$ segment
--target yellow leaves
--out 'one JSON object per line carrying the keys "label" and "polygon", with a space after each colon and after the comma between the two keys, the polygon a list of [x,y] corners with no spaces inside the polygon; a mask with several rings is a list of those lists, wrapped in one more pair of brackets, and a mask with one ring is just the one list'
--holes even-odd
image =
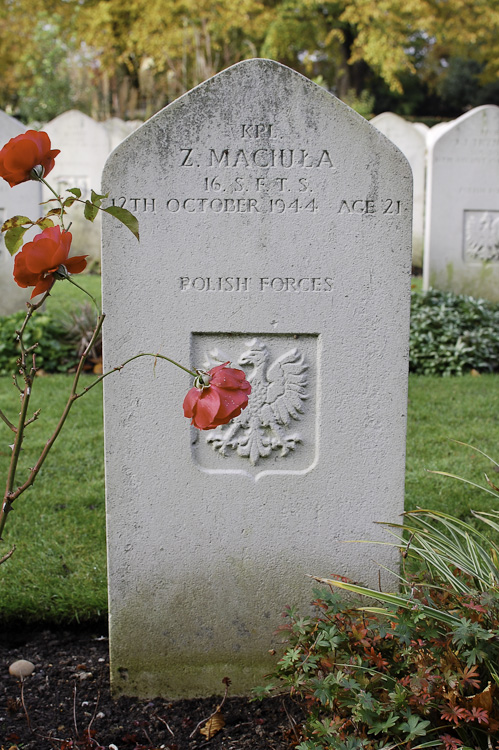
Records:
{"label": "yellow leaves", "polygon": [[5,221],[1,228],[1,232],[5,232],[5,245],[11,255],[14,255],[21,246],[25,234],[31,226],[38,226],[43,229],[54,226],[52,220],[46,216],[34,221],[25,216],[17,215]]}
{"label": "yellow leaves", "polygon": [[209,718],[204,726],[199,729],[200,733],[204,735],[208,741],[225,726],[225,721],[221,712],[217,708],[217,711]]}
{"label": "yellow leaves", "polygon": [[27,217],[19,215],[17,215],[5,221],[2,226],[1,231],[5,232],[11,229],[27,224],[32,224],[31,220]]}

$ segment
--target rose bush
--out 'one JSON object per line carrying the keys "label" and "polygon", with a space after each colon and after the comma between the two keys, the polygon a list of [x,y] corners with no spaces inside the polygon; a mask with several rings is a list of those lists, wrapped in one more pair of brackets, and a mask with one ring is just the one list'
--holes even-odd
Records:
{"label": "rose bush", "polygon": [[251,386],[242,370],[226,367],[229,361],[213,368],[206,373],[200,371],[194,385],[187,394],[183,402],[184,415],[191,420],[191,424],[201,430],[209,430],[227,423],[239,415],[248,404],[248,398],[251,392]]}
{"label": "rose bush", "polygon": [[72,236],[70,232],[61,230],[59,226],[47,227],[30,242],[26,243],[16,255],[14,261],[14,279],[19,286],[23,288],[34,286],[31,298],[50,290],[57,278],[65,278],[69,274],[81,273],[86,267],[86,256],[76,256],[69,258]]}
{"label": "rose bush", "polygon": [[[24,133],[9,140],[7,144],[0,150],[0,176],[8,182],[11,188],[31,179],[37,179],[50,173],[55,164],[55,158],[61,151],[52,149],[48,133],[29,130]],[[35,177],[30,173],[37,167],[41,167],[43,171]]]}
{"label": "rose bush", "polygon": [[[60,195],[44,178],[54,168],[54,159],[61,151],[52,149],[48,134],[31,130],[10,140],[0,151],[0,175],[12,187],[28,180],[42,181],[54,196],[48,203],[56,203],[43,216],[34,220],[20,214],[6,220],[1,227],[7,251],[14,257],[13,279],[22,288],[34,287],[30,298],[41,296],[38,300],[27,304],[27,311],[21,324],[15,331],[17,353],[13,383],[16,389],[16,413],[12,419],[0,408],[0,419],[14,435],[5,490],[0,508],[0,545],[7,518],[16,500],[33,485],[75,402],[109,375],[120,370],[138,357],[150,357],[170,362],[195,378],[195,384],[184,399],[184,413],[198,429],[211,429],[238,416],[247,405],[251,387],[241,370],[226,368],[228,362],[209,371],[191,370],[158,352],[141,352],[130,357],[121,364],[101,373],[92,383],[79,392],[80,377],[99,342],[105,316],[89,294],[98,310],[95,324],[85,331],[85,341],[79,352],[71,388],[59,422],[23,481],[16,479],[26,429],[39,418],[40,409],[29,416],[32,388],[43,358],[38,342],[31,343],[33,317],[45,302],[56,279],[66,279],[86,293],[70,276],[84,271],[87,255],[69,257],[72,237],[65,223],[65,217],[74,204],[84,205],[83,218],[93,222],[101,210],[123,223],[139,241],[138,219],[129,211],[121,207],[101,205],[109,197],[90,190],[90,197],[83,197],[80,188],[67,188],[68,197]],[[22,247],[26,232],[34,229],[42,231]],[[8,552],[0,557],[0,565],[7,561],[15,551],[14,544]],[[20,394],[21,412],[18,404]]]}

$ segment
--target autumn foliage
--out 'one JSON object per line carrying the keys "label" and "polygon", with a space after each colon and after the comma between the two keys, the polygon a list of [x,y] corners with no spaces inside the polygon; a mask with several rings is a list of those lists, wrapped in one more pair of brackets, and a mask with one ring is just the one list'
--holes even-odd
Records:
{"label": "autumn foliage", "polygon": [[[307,719],[302,729],[303,742],[299,746],[300,750],[354,750],[361,748],[376,750],[389,746],[409,749],[423,742],[447,750],[456,750],[461,747],[496,748],[499,738],[499,707],[496,669],[499,662],[499,593],[495,590],[460,595],[446,586],[436,588],[421,576],[412,581],[412,609],[393,609],[389,616],[357,609],[342,599],[340,594],[322,590],[314,602],[318,614],[303,618],[291,607],[285,614],[286,622],[279,630],[286,635],[286,649],[267,687],[259,691],[265,695],[285,686],[307,708]],[[458,624],[451,626],[428,617],[422,610],[423,605],[457,615]]]}

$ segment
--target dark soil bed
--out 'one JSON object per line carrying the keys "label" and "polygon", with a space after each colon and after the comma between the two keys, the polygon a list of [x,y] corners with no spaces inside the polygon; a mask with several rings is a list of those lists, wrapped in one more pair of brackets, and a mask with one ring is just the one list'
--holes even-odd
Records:
{"label": "dark soil bed", "polygon": [[[142,701],[123,697],[115,702],[110,695],[108,673],[108,644],[105,626],[89,629],[46,630],[3,629],[0,647],[0,748],[26,750],[98,750],[102,748],[114,750],[191,750],[203,748],[218,750],[288,750],[299,742],[300,708],[287,698],[273,698],[257,702],[229,695],[222,708],[225,726],[209,739],[200,731],[223,697],[223,684],[220,697],[173,701],[159,699]],[[22,695],[19,682],[8,673],[9,665],[19,659],[27,659],[35,665],[35,672],[25,680]]]}

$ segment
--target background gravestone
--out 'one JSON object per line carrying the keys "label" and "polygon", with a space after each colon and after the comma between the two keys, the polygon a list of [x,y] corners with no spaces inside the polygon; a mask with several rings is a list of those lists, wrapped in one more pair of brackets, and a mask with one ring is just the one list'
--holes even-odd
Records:
{"label": "background gravestone", "polygon": [[385,112],[373,118],[370,122],[397,146],[406,157],[411,167],[413,175],[413,264],[422,268],[424,236],[425,173],[426,138],[412,123],[408,122],[401,117],[391,112]]}
{"label": "background gravestone", "polygon": [[412,209],[411,170],[401,152],[347,106],[300,75],[270,60],[252,60],[235,65],[183,96],[148,121],[115,150],[104,169],[103,186],[115,203],[138,213],[142,242],[103,216],[103,304],[108,316],[105,326],[105,366],[116,366],[138,352],[160,352],[193,368],[227,360],[244,368],[253,384],[253,394],[242,420],[212,432],[197,432],[183,416],[182,401],[191,383],[189,376],[166,362],[141,357],[104,382],[111,667],[115,693],[179,696],[219,693],[223,676],[231,677],[235,694],[259,682],[272,661],[268,653],[285,604],[309,604],[313,586],[305,574],[349,576],[386,589],[396,584],[373,560],[396,568],[398,554],[387,546],[342,544],[349,539],[379,539],[382,533],[373,521],[396,519],[403,508]]}
{"label": "background gravestone", "polygon": [[427,201],[423,284],[425,289],[431,286],[499,301],[499,106],[484,105],[469,112],[438,130],[434,140],[429,142]]}
{"label": "background gravestone", "polygon": [[[103,167],[112,149],[111,139],[104,125],[76,110],[71,110],[55,118],[44,127],[50,138],[53,147],[61,150],[53,170],[48,177],[48,181],[60,194],[68,196],[65,189],[76,187],[82,191],[82,199],[90,198],[91,188],[99,194]],[[100,258],[100,213],[93,224],[83,219],[83,206],[74,208],[71,214],[73,240],[72,245],[72,255],[88,254],[95,259]],[[44,188],[44,199],[54,198],[48,189]]]}
{"label": "background gravestone", "polygon": [[139,127],[143,122],[135,120],[133,121],[125,121],[118,117],[114,117],[107,120],[102,123],[108,134],[110,141],[110,145],[112,150],[118,146],[128,135]]}
{"label": "background gravestone", "polygon": [[[11,188],[5,180],[0,179],[0,226],[7,219],[21,213],[34,220],[43,214],[40,205],[42,198],[40,184],[32,181]],[[15,282],[12,274],[14,261],[4,244],[4,237],[3,232],[0,236],[0,315],[8,315],[19,310],[27,309],[25,303],[30,297],[32,289],[27,290],[19,287]],[[9,140],[25,132],[27,127],[0,110],[0,149],[4,146]],[[27,234],[26,240],[31,239],[32,234]]]}

